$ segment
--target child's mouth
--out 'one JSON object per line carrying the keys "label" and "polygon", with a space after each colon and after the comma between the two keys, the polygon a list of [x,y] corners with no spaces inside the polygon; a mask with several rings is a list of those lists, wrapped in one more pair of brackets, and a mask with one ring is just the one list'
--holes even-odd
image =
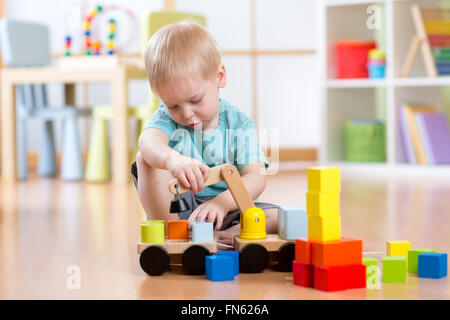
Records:
{"label": "child's mouth", "polygon": [[192,123],[188,125],[193,128],[196,127],[200,126],[201,122],[195,122],[197,123]]}

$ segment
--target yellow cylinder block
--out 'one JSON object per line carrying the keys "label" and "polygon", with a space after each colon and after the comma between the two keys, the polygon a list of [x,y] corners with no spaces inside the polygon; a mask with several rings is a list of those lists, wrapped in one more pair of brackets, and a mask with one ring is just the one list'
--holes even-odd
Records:
{"label": "yellow cylinder block", "polygon": [[150,221],[145,221],[141,223],[141,242],[146,243],[163,243],[165,240],[165,225],[163,221],[162,222],[158,220],[148,220]]}
{"label": "yellow cylinder block", "polygon": [[242,216],[241,214],[241,223],[240,238],[245,239],[263,239],[267,238],[266,227],[266,219],[265,214],[263,210],[257,207],[253,207],[246,210]]}

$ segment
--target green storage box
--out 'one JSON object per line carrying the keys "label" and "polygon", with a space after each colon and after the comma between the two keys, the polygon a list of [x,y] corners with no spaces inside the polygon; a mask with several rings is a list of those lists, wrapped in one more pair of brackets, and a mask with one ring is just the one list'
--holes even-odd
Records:
{"label": "green storage box", "polygon": [[355,120],[346,121],[345,128],[345,161],[370,162],[382,162],[386,161],[385,130],[385,125],[383,121],[379,120],[374,120],[359,119]]}

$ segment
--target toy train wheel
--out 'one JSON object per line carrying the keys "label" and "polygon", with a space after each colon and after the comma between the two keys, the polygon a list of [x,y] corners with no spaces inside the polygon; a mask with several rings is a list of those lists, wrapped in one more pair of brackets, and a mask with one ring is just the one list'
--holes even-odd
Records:
{"label": "toy train wheel", "polygon": [[203,246],[199,245],[193,245],[184,251],[182,258],[182,264],[186,272],[191,275],[201,275],[205,273],[205,257],[210,255],[210,251]]}
{"label": "toy train wheel", "polygon": [[267,267],[269,260],[269,256],[267,251],[265,247],[259,244],[248,244],[241,250],[240,255],[240,265],[244,273],[259,273],[263,271]]}
{"label": "toy train wheel", "polygon": [[283,272],[291,272],[292,270],[292,262],[295,258],[295,243],[293,242],[289,242],[282,245],[277,253],[278,263],[277,270]]}
{"label": "toy train wheel", "polygon": [[169,255],[165,249],[161,247],[157,246],[150,246],[143,250],[140,256],[140,264],[142,269],[148,274],[152,276],[156,276],[161,275],[166,271],[170,263],[170,259]]}

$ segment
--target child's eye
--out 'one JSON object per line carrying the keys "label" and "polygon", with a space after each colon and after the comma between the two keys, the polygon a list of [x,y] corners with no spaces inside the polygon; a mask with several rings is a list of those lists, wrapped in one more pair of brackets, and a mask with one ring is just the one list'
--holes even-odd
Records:
{"label": "child's eye", "polygon": [[168,107],[169,109],[173,110],[177,108],[179,106],[177,105]]}
{"label": "child's eye", "polygon": [[202,98],[200,98],[194,101],[191,101],[192,104],[196,104],[200,102]]}

